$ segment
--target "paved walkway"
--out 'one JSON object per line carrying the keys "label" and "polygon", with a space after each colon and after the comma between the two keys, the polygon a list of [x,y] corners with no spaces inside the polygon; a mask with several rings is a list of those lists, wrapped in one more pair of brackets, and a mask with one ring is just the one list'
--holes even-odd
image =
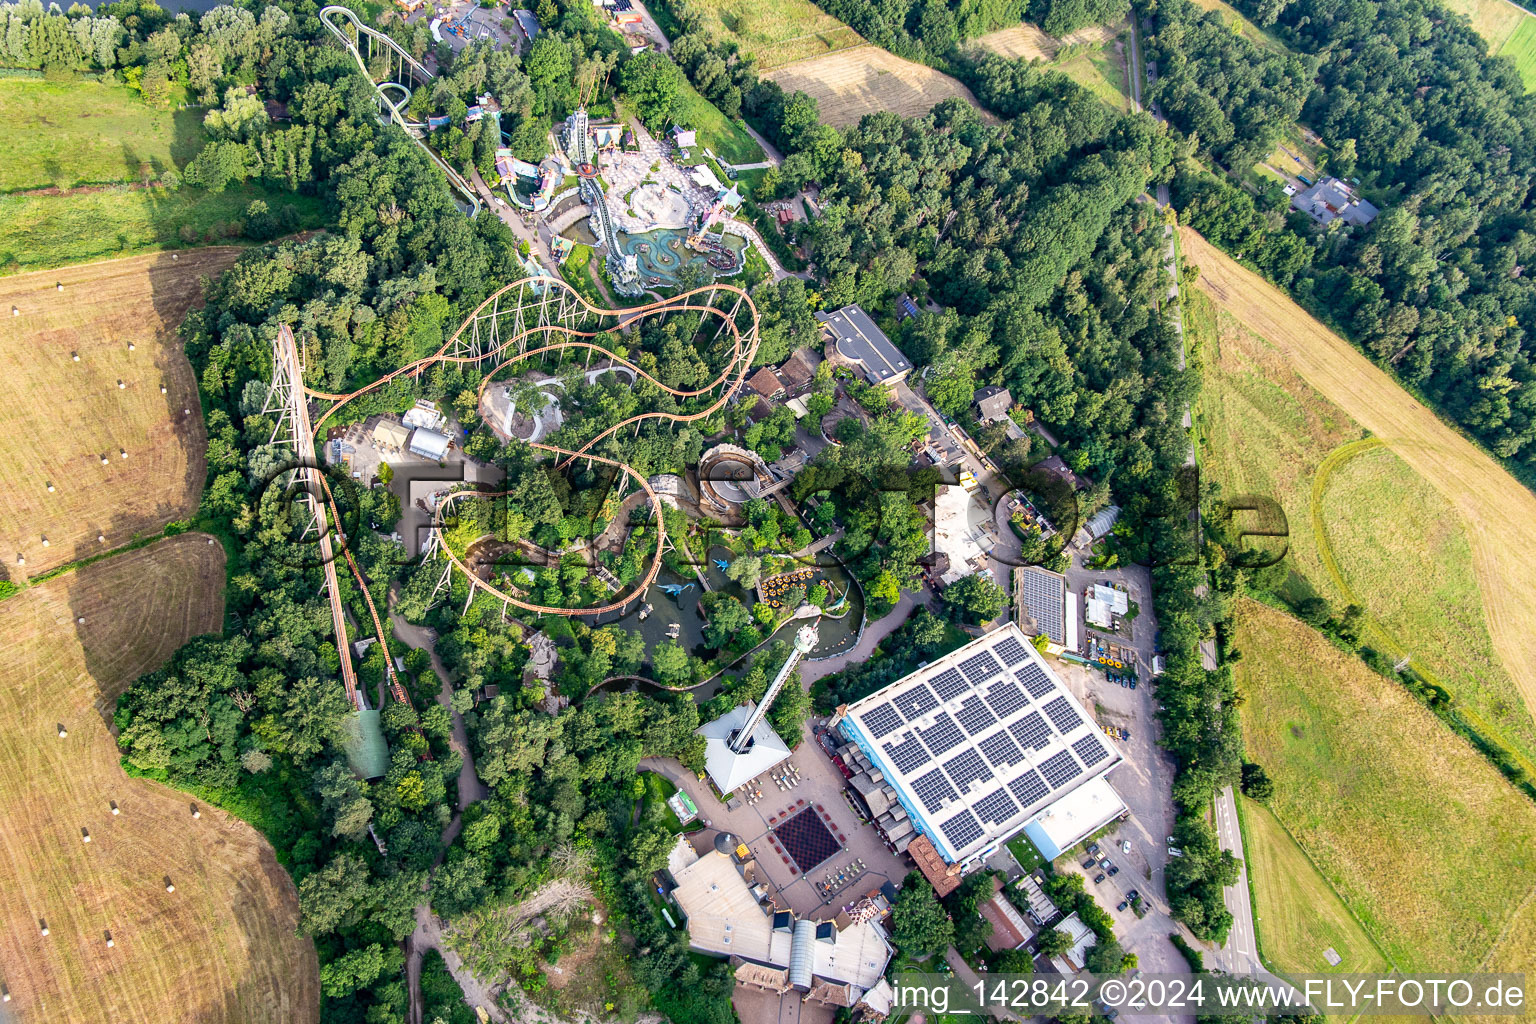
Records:
{"label": "paved walkway", "polygon": [[[462,811],[471,804],[488,796],[489,791],[476,775],[462,715],[451,710],[452,687],[449,681],[450,674],[436,653],[433,634],[428,629],[409,624],[391,608],[389,618],[395,636],[410,647],[427,651],[441,685],[437,698],[438,703],[449,709],[452,728],[450,747],[462,757],[462,764],[457,783],[457,808],[441,837],[443,848],[451,845],[462,827]],[[459,981],[471,1005],[480,1004],[493,1011],[495,1004],[476,978],[463,969],[459,957],[442,945],[440,923],[431,913],[429,904],[424,901],[415,908],[417,927],[407,941],[407,980],[410,999],[410,1024],[422,1024],[420,981],[421,962],[426,949],[435,948],[441,953],[455,978]],[[501,1015],[492,1013],[493,1020],[505,1020]],[[390,595],[391,607],[396,596],[393,590]]]}
{"label": "paved walkway", "polygon": [[1257,957],[1254,921],[1250,900],[1244,851],[1233,790],[1228,785],[1217,794],[1212,808],[1220,847],[1230,850],[1240,863],[1238,882],[1224,890],[1225,903],[1234,920],[1226,945],[1216,952],[1216,956],[1228,970],[1234,973],[1250,973],[1265,969]]}
{"label": "paved walkway", "polygon": [[903,591],[892,611],[878,621],[867,623],[859,643],[851,650],[843,654],[813,661],[802,661],[800,672],[802,686],[808,689],[816,680],[843,670],[848,665],[868,660],[877,645],[907,619],[919,605],[931,607],[934,599],[931,591],[925,586],[915,592]]}

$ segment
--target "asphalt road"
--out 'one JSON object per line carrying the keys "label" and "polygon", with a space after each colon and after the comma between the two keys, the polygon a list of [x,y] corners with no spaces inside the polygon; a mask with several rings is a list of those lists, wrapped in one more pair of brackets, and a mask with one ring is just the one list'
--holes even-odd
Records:
{"label": "asphalt road", "polygon": [[1222,848],[1231,850],[1240,863],[1240,874],[1236,885],[1227,887],[1224,893],[1225,903],[1234,920],[1227,944],[1218,952],[1225,967],[1235,973],[1247,973],[1264,969],[1257,955],[1254,922],[1251,909],[1242,840],[1232,788],[1228,786],[1218,793],[1214,802],[1214,810],[1216,830]]}

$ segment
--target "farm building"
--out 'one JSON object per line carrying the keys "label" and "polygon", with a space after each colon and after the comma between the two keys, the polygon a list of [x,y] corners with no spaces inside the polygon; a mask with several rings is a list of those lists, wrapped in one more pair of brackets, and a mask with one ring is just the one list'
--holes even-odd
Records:
{"label": "farm building", "polygon": [[1337,178],[1326,177],[1291,197],[1291,207],[1311,217],[1320,224],[1326,225],[1337,219],[1356,226],[1367,226],[1380,212],[1370,202],[1360,198],[1350,185]]}
{"label": "farm building", "polygon": [[446,457],[450,444],[450,440],[447,436],[436,431],[423,428],[417,428],[412,435],[409,449],[411,453],[430,460],[441,460]]}
{"label": "farm building", "polygon": [[857,367],[870,384],[894,384],[904,379],[912,368],[910,363],[860,306],[851,304],[831,313],[818,311],[815,316],[822,324],[827,344],[838,356]]}
{"label": "farm building", "polygon": [[1017,626],[1009,623],[849,706],[836,724],[841,735],[859,746],[892,786],[916,830],[928,839],[945,862],[969,870],[979,866],[1006,839],[1022,829],[1049,859],[1126,812],[1104,776],[1123,759]]}
{"label": "farm building", "polygon": [[795,992],[808,1004],[832,1007],[854,1007],[880,983],[893,952],[878,919],[852,919],[842,914],[837,920],[819,921],[797,918],[788,911],[768,909],[760,902],[767,895],[757,877],[756,862],[715,848],[699,855],[685,837],[680,837],[669,859],[668,870],[676,884],[671,895],[685,916],[692,949],[729,959],[739,984],[781,994]]}

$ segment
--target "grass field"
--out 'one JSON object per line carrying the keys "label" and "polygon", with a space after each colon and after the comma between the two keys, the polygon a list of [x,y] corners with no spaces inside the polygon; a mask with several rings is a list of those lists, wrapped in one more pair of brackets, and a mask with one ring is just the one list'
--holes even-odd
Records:
{"label": "grass field", "polygon": [[859,45],[863,40],[855,31],[808,0],[783,0],[769,4],[754,0],[697,0],[689,6],[702,17],[704,32],[713,39],[735,41],[743,52],[756,57],[760,68],[766,71],[800,60]]}
{"label": "grass field", "polygon": [[190,305],[201,300],[201,280],[228,267],[242,250],[223,247],[86,265],[0,279],[0,435],[12,439],[0,464],[0,576],[30,576],[153,531],[194,512],[205,478],[205,437],[194,376],[176,330]]}
{"label": "grass field", "polygon": [[[223,240],[242,226],[250,202],[263,198],[273,211],[291,205],[298,215],[298,227],[305,229],[321,226],[324,218],[320,200],[287,192],[272,192],[253,186],[233,187],[217,194],[194,188],[168,189],[116,186],[58,194],[0,195],[0,276]],[[193,242],[184,241],[182,232],[191,231]]]}
{"label": "grass field", "polygon": [[983,35],[973,42],[976,47],[1007,57],[1041,61],[1087,88],[1110,106],[1118,110],[1129,110],[1129,100],[1125,83],[1125,64],[1122,47],[1129,41],[1122,33],[1125,25],[1087,27],[1058,40],[1028,22]]}
{"label": "grass field", "polygon": [[1277,499],[1287,518],[1291,575],[1285,590],[1292,603],[1317,593],[1339,608],[1353,601],[1367,607],[1382,628],[1395,638],[1410,638],[1414,657],[1477,715],[1485,732],[1529,758],[1536,757],[1536,725],[1496,652],[1485,619],[1468,534],[1448,500],[1387,447],[1379,447],[1329,465],[1321,491],[1322,538],[1347,589],[1340,589],[1322,558],[1311,504],[1316,481],[1330,455],[1366,436],[1359,424],[1316,391],[1289,366],[1278,347],[1244,328],[1233,313],[1212,311],[1210,297],[1197,289],[1188,294],[1190,339],[1203,347],[1205,377],[1199,417],[1205,468],[1228,494],[1257,494]]}
{"label": "grass field", "polygon": [[[1257,928],[1262,952],[1271,968],[1284,972],[1343,973],[1388,973],[1390,964],[1336,893],[1266,806],[1240,797],[1244,849],[1254,896],[1253,908],[1259,922]],[[1323,951],[1331,948],[1340,956],[1337,967],[1327,961]]]}
{"label": "grass field", "polygon": [[220,628],[223,616],[224,551],[202,534],[185,534],[90,566],[0,602],[0,658],[9,669],[0,699],[0,911],[0,974],[12,995],[4,1019],[31,1022],[151,1021],[304,1024],[318,1019],[318,972],[313,945],[297,936],[297,891],[264,840],[246,824],[210,806],[194,821],[186,797],[154,783],[125,776],[106,720],[117,694],[142,673],[158,667],[190,636]]}
{"label": "grass field", "polygon": [[[1529,962],[1528,932],[1516,943],[1507,928],[1536,884],[1536,807],[1512,788],[1485,760],[1403,690],[1336,649],[1297,619],[1245,600],[1238,605],[1236,644],[1245,657],[1237,664],[1247,755],[1264,765],[1276,784],[1271,809],[1396,965],[1403,970],[1502,969],[1502,964]],[[1315,909],[1305,904],[1289,913],[1315,916]],[[1497,964],[1485,959],[1496,946]]]}
{"label": "grass field", "polygon": [[[1275,287],[1239,265],[1187,228],[1182,235],[1186,261],[1200,268],[1199,287],[1269,346],[1285,370],[1306,384],[1355,425],[1379,438],[1419,479],[1429,484],[1458,518],[1470,552],[1470,564],[1494,653],[1528,712],[1536,705],[1536,649],[1529,641],[1536,632],[1536,497],[1487,455],[1455,432],[1346,342],[1322,326]],[[1419,668],[1430,654],[1411,635],[1405,640]],[[1339,437],[1347,436],[1355,427],[1340,422],[1333,427]],[[1293,536],[1300,527],[1293,518]]]}
{"label": "grass field", "polygon": [[[818,100],[822,122],[841,128],[855,124],[866,114],[888,109],[903,117],[922,116],[942,100],[957,96],[975,105],[976,99],[961,82],[929,67],[905,60],[873,45],[863,45],[784,66],[764,76],[778,83],[787,92],[804,91]],[[985,119],[995,119],[983,112]]]}
{"label": "grass field", "polygon": [[88,81],[54,82],[34,79],[0,78],[0,123],[8,126],[0,145],[0,193],[31,188],[143,180],[146,170],[156,177],[163,170],[184,165],[204,144],[201,109],[155,110],[125,86]]}
{"label": "grass field", "polygon": [[1523,16],[1515,30],[1501,46],[1495,51],[1497,55],[1507,57],[1513,61],[1525,84],[1528,92],[1536,88],[1536,18],[1527,14]]}
{"label": "grass field", "polygon": [[697,132],[703,145],[707,146],[718,156],[731,163],[756,163],[766,158],[760,145],[743,128],[726,118],[720,110],[711,104],[686,81],[681,81],[673,112],[673,118],[678,124],[688,126]]}

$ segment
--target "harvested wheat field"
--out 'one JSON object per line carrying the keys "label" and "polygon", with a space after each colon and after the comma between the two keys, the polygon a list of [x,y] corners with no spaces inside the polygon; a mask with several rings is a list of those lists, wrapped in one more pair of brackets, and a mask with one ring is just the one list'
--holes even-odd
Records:
{"label": "harvested wheat field", "polygon": [[0,464],[0,578],[22,579],[154,531],[195,511],[205,476],[205,437],[194,376],[176,330],[189,308],[202,300],[202,279],[226,269],[245,249],[218,246],[175,255],[157,254],[14,276],[0,280],[0,436],[14,440]]}
{"label": "harvested wheat field", "polygon": [[1464,522],[1484,612],[1496,653],[1529,708],[1536,715],[1536,648],[1529,641],[1536,632],[1536,496],[1507,473],[1498,463],[1453,430],[1350,345],[1318,322],[1270,283],[1241,266],[1187,227],[1181,231],[1185,260],[1199,267],[1198,285],[1251,330],[1272,343],[1305,381],[1384,443],[1441,494]]}
{"label": "harvested wheat field", "polygon": [[297,892],[266,841],[245,823],[205,805],[194,820],[188,798],[156,783],[126,777],[106,718],[117,695],[138,676],[159,666],[189,637],[221,628],[224,550],[204,535],[186,533],[63,575],[0,602],[0,660],[9,668],[0,700],[0,930],[0,976],[12,997],[5,1009],[21,1022],[188,1022],[313,1022],[318,1012],[318,970],[313,946],[297,936]]}
{"label": "harvested wheat field", "polygon": [[[889,110],[903,117],[921,117],[943,100],[958,97],[976,106],[975,96],[959,81],[929,67],[902,59],[882,49],[866,44],[789,64],[763,76],[778,83],[788,93],[803,91],[818,100],[822,122],[842,129],[857,123],[865,114]],[[997,120],[982,110],[983,118],[994,124]]]}
{"label": "harvested wheat field", "polygon": [[1099,46],[1112,40],[1117,33],[1112,27],[1101,25],[1085,27],[1059,39],[1048,35],[1038,27],[1025,21],[1015,26],[982,35],[974,39],[974,45],[1005,57],[1052,62],[1063,47],[1072,45]]}

